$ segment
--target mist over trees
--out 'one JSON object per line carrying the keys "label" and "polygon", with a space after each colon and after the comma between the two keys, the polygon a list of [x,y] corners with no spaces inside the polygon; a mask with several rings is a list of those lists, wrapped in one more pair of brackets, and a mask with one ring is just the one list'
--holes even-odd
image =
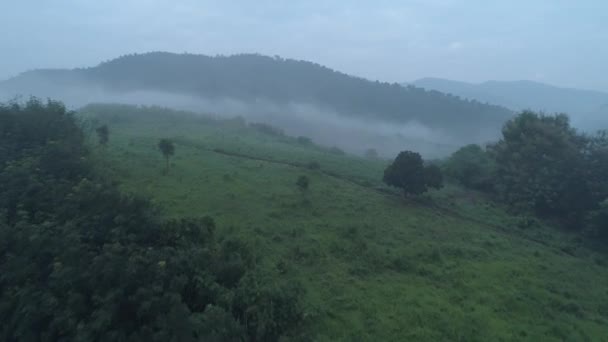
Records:
{"label": "mist over trees", "polygon": [[209,57],[201,55],[155,52],[145,54],[124,56],[87,69],[64,70],[40,70],[25,73],[0,85],[0,88],[27,93],[44,83],[52,84],[54,88],[91,87],[114,92],[154,91],[210,98],[236,99],[247,102],[267,101],[280,104],[302,103],[310,104],[350,117],[373,121],[383,121],[391,123],[407,123],[414,122],[442,131],[447,135],[474,142],[496,136],[502,123],[513,115],[510,111],[502,107],[485,104],[411,86],[375,82],[347,75],[310,62],[254,55],[242,55]]}

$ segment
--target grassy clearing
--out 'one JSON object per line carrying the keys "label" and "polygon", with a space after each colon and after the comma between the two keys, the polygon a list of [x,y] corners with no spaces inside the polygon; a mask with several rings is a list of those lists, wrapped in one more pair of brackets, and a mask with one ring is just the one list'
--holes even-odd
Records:
{"label": "grassy clearing", "polygon": [[[212,215],[216,220],[221,234],[235,233],[252,246],[262,267],[278,268],[283,276],[300,280],[306,289],[305,300],[309,333],[316,341],[381,341],[412,340],[419,341],[517,341],[608,340],[608,262],[606,257],[581,247],[567,235],[539,225],[522,229],[520,221],[478,195],[451,186],[416,201],[406,200],[379,187],[385,162],[332,153],[325,149],[286,137],[265,135],[236,122],[215,122],[203,120],[143,118],[110,122],[110,144],[106,150],[96,149],[99,159],[124,190],[150,197],[168,216],[177,217]],[[162,176],[163,158],[156,146],[159,138],[173,138],[177,144],[169,176]],[[301,191],[295,183],[299,175],[307,175],[311,181],[308,191]],[[305,166],[312,161],[319,162],[320,171]],[[217,149],[242,156],[213,152]]]}

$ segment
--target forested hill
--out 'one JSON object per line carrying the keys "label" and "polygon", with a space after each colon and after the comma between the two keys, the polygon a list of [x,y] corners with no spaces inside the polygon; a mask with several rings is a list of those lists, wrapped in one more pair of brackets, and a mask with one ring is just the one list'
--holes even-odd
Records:
{"label": "forested hill", "polygon": [[378,119],[394,122],[408,122],[413,120],[434,128],[455,129],[467,135],[469,129],[499,128],[511,115],[510,111],[502,107],[484,104],[412,86],[375,82],[341,73],[315,63],[249,54],[211,57],[202,55],[155,52],[121,57],[90,68],[69,70],[40,70],[27,72],[3,83],[5,92],[18,92],[26,95],[43,84],[78,87],[85,84],[113,92],[123,92],[148,90],[193,95],[208,98],[228,98],[242,100],[265,100],[277,103],[309,103],[350,116]]}

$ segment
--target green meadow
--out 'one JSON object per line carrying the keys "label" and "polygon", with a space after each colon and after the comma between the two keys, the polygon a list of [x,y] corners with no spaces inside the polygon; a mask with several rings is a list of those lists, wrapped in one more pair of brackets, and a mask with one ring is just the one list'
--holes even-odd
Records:
{"label": "green meadow", "polygon": [[[206,118],[179,112],[93,106],[82,111],[89,122],[107,124],[110,130],[109,145],[105,148],[96,145],[94,133],[89,140],[99,169],[117,182],[123,191],[149,198],[167,218],[212,216],[217,223],[219,235],[234,234],[250,245],[259,267],[278,270],[281,277],[298,281],[304,289],[305,335],[316,341],[608,341],[608,257],[585,246],[573,235],[514,215],[480,194],[451,185],[415,198],[404,198],[399,192],[381,184],[382,173],[389,161],[350,155],[336,149],[319,146],[304,139],[261,130],[238,119],[227,120]],[[157,146],[160,138],[173,139],[176,148],[168,175],[164,174],[165,161]],[[299,176],[307,176],[311,183],[306,190],[295,185]]]}

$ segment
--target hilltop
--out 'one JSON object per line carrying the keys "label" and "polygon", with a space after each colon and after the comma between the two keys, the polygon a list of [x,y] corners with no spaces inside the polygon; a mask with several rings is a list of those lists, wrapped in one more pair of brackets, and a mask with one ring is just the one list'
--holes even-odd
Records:
{"label": "hilltop", "polygon": [[[237,114],[245,116],[257,111],[266,112],[274,110],[284,117],[295,116],[292,105],[306,105],[315,108],[304,110],[302,117],[312,116],[315,111],[322,119],[335,116],[360,120],[370,123],[378,122],[388,125],[413,125],[416,139],[437,143],[459,144],[492,140],[498,133],[501,126],[513,114],[507,109],[416,87],[372,81],[348,75],[311,62],[249,54],[213,57],[202,55],[155,52],[120,57],[89,68],[68,70],[36,70],[27,72],[0,84],[0,93],[47,96],[80,106],[91,102],[108,101],[172,106],[189,104],[187,109],[219,111],[224,112],[228,106]],[[166,99],[161,94],[188,97]],[[431,139],[423,132],[427,130],[434,132]],[[284,126],[279,117],[276,122]],[[201,101],[193,101],[192,97]]]}

